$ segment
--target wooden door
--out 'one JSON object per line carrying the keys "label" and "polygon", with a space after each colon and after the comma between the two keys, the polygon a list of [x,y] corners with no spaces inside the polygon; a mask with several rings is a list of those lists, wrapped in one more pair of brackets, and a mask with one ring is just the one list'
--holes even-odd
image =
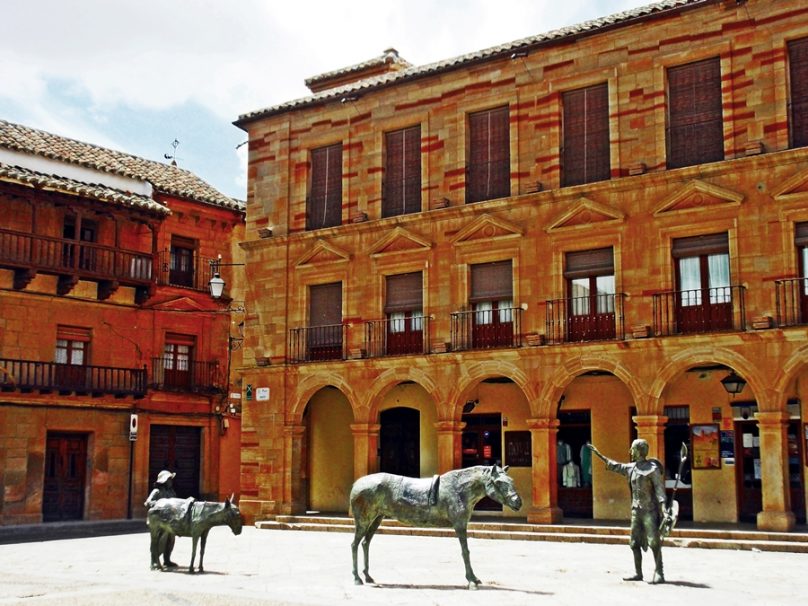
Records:
{"label": "wooden door", "polygon": [[761,459],[759,443],[759,434],[757,421],[739,421],[735,422],[736,444],[736,480],[738,495],[738,515],[740,521],[749,522],[756,522],[757,515],[762,509]]}
{"label": "wooden door", "polygon": [[173,481],[173,485],[178,497],[185,498],[192,496],[196,498],[200,498],[200,482],[201,428],[197,427],[166,425],[152,425],[150,429],[149,460],[149,486],[153,485],[158,473],[164,469],[175,472],[176,476]]}
{"label": "wooden door", "polygon": [[43,518],[45,522],[83,519],[85,486],[87,466],[87,434],[47,432],[45,475],[43,497]]}
{"label": "wooden door", "polygon": [[[462,435],[462,467],[465,468],[477,465],[502,465],[502,422],[500,413],[493,414],[464,414],[461,420],[467,424]],[[485,496],[476,506],[474,510],[502,511],[502,505]]]}

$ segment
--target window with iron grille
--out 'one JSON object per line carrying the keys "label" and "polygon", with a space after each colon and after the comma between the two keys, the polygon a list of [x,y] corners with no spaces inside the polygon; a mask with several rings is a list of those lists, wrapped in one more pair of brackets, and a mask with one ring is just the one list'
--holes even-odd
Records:
{"label": "window with iron grille", "polygon": [[567,92],[562,95],[563,119],[562,185],[568,186],[610,179],[608,95],[608,84],[602,84]]}
{"label": "window with iron grille", "polygon": [[313,230],[340,225],[342,220],[342,143],[331,145],[311,150],[310,157],[310,187],[307,199],[306,220],[307,230]]}
{"label": "window with iron grille", "polygon": [[192,287],[194,284],[194,256],[197,245],[196,241],[192,239],[179,236],[172,236],[170,252],[170,265],[169,278],[170,284],[174,285]]}
{"label": "window with iron grille", "polygon": [[468,122],[469,136],[469,149],[467,163],[466,202],[469,203],[510,196],[510,154],[509,131],[509,110],[506,106],[489,110],[469,114]]}
{"label": "window with iron grille", "polygon": [[808,37],[788,42],[788,51],[790,86],[789,126],[791,147],[799,147],[808,145]]}
{"label": "window with iron grille", "polygon": [[471,288],[470,299],[474,312],[474,325],[483,325],[512,323],[513,315],[512,260],[471,265]]}
{"label": "window with iron grille", "polygon": [[174,333],[168,333],[165,340],[163,356],[163,376],[165,386],[178,388],[190,386],[192,381],[192,365],[196,340],[194,336]]}
{"label": "window with iron grille", "polygon": [[382,217],[388,217],[412,213],[421,212],[421,130],[419,125],[385,134],[385,163],[382,208]]}
{"label": "window with iron grille", "polygon": [[668,94],[667,168],[676,168],[717,161],[724,159],[720,59],[717,57],[667,69]]}

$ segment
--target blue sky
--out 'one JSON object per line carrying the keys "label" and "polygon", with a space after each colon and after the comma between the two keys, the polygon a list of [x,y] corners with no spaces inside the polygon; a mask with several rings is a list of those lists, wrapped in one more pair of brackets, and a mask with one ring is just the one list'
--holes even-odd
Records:
{"label": "blue sky", "polygon": [[177,162],[230,196],[246,198],[246,147],[235,149],[247,136],[231,124],[241,114],[307,95],[304,78],[372,58],[391,46],[412,64],[424,64],[647,4],[653,0],[432,0],[352,0],[348,2],[241,0],[231,3],[212,0],[26,0],[4,5],[0,42],[0,118],[156,160],[173,151],[172,142],[178,139]]}

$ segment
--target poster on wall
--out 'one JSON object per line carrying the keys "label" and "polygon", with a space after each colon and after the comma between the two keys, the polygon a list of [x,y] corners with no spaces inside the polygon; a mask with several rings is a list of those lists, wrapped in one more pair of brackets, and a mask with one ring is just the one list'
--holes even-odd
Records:
{"label": "poster on wall", "polygon": [[720,455],[724,464],[731,465],[735,465],[735,434],[734,430],[720,430]]}
{"label": "poster on wall", "polygon": [[693,454],[692,463],[692,469],[721,469],[721,449],[719,426],[716,422],[712,424],[691,425],[691,442]]}
{"label": "poster on wall", "polygon": [[504,433],[505,441],[505,463],[512,467],[530,467],[532,464],[531,439],[530,431],[509,431]]}

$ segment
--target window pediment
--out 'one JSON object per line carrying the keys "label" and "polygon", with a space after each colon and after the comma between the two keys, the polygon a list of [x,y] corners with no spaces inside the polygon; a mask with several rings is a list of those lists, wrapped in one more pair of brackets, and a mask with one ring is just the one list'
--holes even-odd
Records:
{"label": "window pediment", "polygon": [[470,244],[481,241],[502,240],[522,237],[524,233],[523,229],[516,225],[498,217],[488,214],[484,214],[458,232],[453,241],[454,245],[459,245]]}
{"label": "window pediment", "polygon": [[609,224],[622,222],[625,218],[625,214],[618,210],[581,196],[571,209],[561,215],[546,229],[547,233],[552,232],[576,229],[586,228],[594,224]]}
{"label": "window pediment", "polygon": [[726,206],[738,206],[744,200],[744,195],[728,189],[699,180],[692,180],[686,185],[664,199],[654,212],[654,216],[661,216],[669,213],[684,212],[699,212],[707,210],[713,210],[717,207]]}
{"label": "window pediment", "polygon": [[775,201],[782,202],[787,202],[800,200],[804,200],[808,195],[808,169],[798,172],[772,191],[772,196]]}
{"label": "window pediment", "polygon": [[401,227],[395,227],[395,228],[371,246],[370,253],[371,257],[378,257],[386,255],[418,251],[426,252],[432,248],[432,243],[426,239],[408,230]]}
{"label": "window pediment", "polygon": [[346,262],[350,260],[351,254],[340,248],[321,239],[318,239],[311,249],[306,253],[295,263],[296,267],[308,267],[318,265]]}

